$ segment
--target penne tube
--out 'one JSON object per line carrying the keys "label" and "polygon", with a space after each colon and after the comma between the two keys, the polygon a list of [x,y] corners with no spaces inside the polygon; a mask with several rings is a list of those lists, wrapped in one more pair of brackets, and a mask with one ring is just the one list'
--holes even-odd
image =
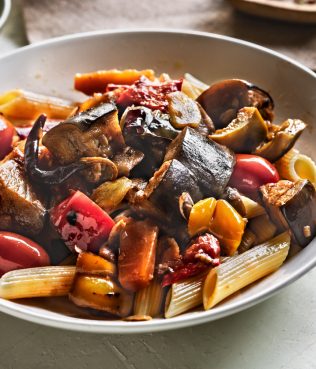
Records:
{"label": "penne tube", "polygon": [[67,100],[35,93],[23,90],[12,90],[0,95],[0,113],[17,123],[20,121],[27,121],[36,119],[41,114],[46,114],[49,119],[60,119],[62,120],[67,118],[75,111],[76,107],[73,103]]}
{"label": "penne tube", "polygon": [[260,204],[245,196],[241,196],[241,198],[243,205],[245,209],[245,216],[248,220],[249,219],[265,214],[266,214],[265,210]]}
{"label": "penne tube", "polygon": [[208,310],[235,292],[265,276],[275,271],[282,265],[288,254],[290,245],[290,236],[288,232],[285,232],[272,239],[267,242],[255,247],[223,264],[211,270],[206,277],[203,289],[203,304],[205,309]]}
{"label": "penne tube", "polygon": [[191,85],[198,89],[200,92],[200,94],[209,88],[209,85],[206,84],[192,75],[186,72],[184,76],[187,81],[191,83]]}
{"label": "penne tube", "polygon": [[[200,274],[176,283],[172,284],[169,290],[166,298],[165,307],[165,317],[170,318],[192,309],[203,304],[202,294],[203,284],[206,277],[208,271]],[[232,259],[232,257],[221,257],[220,260],[221,263],[225,263]]]}
{"label": "penne tube", "polygon": [[264,213],[264,215],[259,216],[252,219],[249,223],[249,228],[253,233],[256,237],[256,242],[254,243],[259,244],[268,240],[272,238],[275,234],[277,230],[277,228],[274,223],[272,223],[268,215]]}
{"label": "penne tube", "polygon": [[201,90],[190,83],[187,79],[183,79],[181,90],[184,93],[189,97],[194,100],[195,100],[200,96],[201,92]]}
{"label": "penne tube", "polygon": [[35,297],[41,297],[60,296],[67,295],[70,289],[74,279],[76,267],[74,266],[49,266],[47,267],[41,267],[22,269],[11,271],[3,275],[0,280],[0,297],[6,299],[30,298]]}
{"label": "penne tube", "polygon": [[202,304],[202,290],[204,281],[207,273],[202,273],[202,274],[183,280],[183,281],[172,284],[166,298],[165,309],[165,318],[170,318],[178,315],[194,308]]}
{"label": "penne tube", "polygon": [[300,154],[298,150],[292,149],[280,159],[275,163],[276,166],[280,175],[283,179],[287,179],[295,182],[302,179],[308,179],[316,187],[316,164],[311,158],[306,155]]}
{"label": "penne tube", "polygon": [[134,305],[133,311],[135,316],[146,316],[155,317],[160,315],[163,301],[164,299],[164,290],[162,287],[160,282],[154,279],[148,286],[140,290],[135,294]]}

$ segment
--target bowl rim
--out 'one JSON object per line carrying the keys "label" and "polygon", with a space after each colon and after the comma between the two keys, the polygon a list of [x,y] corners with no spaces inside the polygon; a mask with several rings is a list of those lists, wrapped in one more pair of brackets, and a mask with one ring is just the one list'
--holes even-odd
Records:
{"label": "bowl rim", "polygon": [[7,20],[10,14],[11,9],[12,5],[11,0],[3,0],[3,5],[2,14],[0,14],[0,30],[3,27]]}
{"label": "bowl rim", "polygon": [[[253,306],[272,296],[286,286],[290,284],[306,273],[316,265],[316,255],[302,266],[298,266],[293,273],[283,278],[283,280],[275,283],[272,287],[269,286],[241,301],[236,301],[227,306],[223,306],[220,311],[210,314],[212,310],[206,311],[200,311],[193,315],[182,315],[169,319],[154,319],[150,321],[140,322],[109,321],[75,318],[59,314],[47,316],[44,311],[39,311],[27,310],[26,306],[2,299],[0,299],[0,311],[18,318],[47,326],[75,331],[94,333],[117,333],[122,334],[155,332],[187,327],[212,321],[231,315]],[[255,49],[283,60],[290,64],[294,65],[312,77],[316,81],[316,74],[310,69],[304,65],[280,53],[259,45],[250,42],[227,36],[217,34],[190,30],[161,28],[130,28],[132,29],[106,30],[79,33],[58,37],[28,45],[18,49],[9,52],[0,57],[0,62],[7,58],[11,58],[27,51],[44,47],[56,44],[64,44],[79,39],[85,40],[92,38],[119,34],[123,35],[128,34],[158,34],[165,35],[172,34],[202,37],[227,41],[231,43],[250,48]],[[316,244],[316,238],[311,242]]]}

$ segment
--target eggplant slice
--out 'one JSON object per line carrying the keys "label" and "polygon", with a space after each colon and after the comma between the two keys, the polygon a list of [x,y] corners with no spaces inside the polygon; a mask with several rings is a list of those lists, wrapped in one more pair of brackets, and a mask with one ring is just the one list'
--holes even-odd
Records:
{"label": "eggplant slice", "polygon": [[180,211],[178,205],[181,194],[188,191],[194,202],[202,199],[203,195],[200,189],[196,176],[185,166],[179,161],[174,159],[169,161],[164,162],[160,169],[156,171],[154,175],[150,180],[145,190],[145,196],[159,208],[167,213],[174,212],[180,217],[181,217]]}
{"label": "eggplant slice", "polygon": [[155,171],[159,168],[163,161],[166,149],[170,142],[178,135],[179,131],[172,126],[168,119],[168,115],[162,114],[158,111],[153,112],[149,108],[143,107],[134,107],[126,109],[121,119],[121,124],[126,144],[139,151],[143,152],[145,156],[140,166],[136,167],[132,174],[136,177],[150,178]]}
{"label": "eggplant slice", "polygon": [[289,229],[291,229],[293,241],[303,248],[316,236],[316,194],[314,186],[307,180],[301,180],[294,182],[282,180],[276,183],[271,183],[261,187],[261,193],[263,202],[272,220],[277,226],[279,232]]}
{"label": "eggplant slice", "polygon": [[[204,197],[211,196],[218,198],[223,193],[232,173],[235,162],[235,155],[227,148],[202,135],[190,127],[186,127],[169,146],[165,156],[165,161],[175,159],[182,163],[193,174]],[[188,190],[193,199],[193,194]]]}
{"label": "eggplant slice", "polygon": [[251,107],[245,107],[238,112],[237,117],[226,127],[217,131],[209,137],[218,143],[226,146],[237,153],[250,153],[261,143],[267,138],[268,132],[267,126],[257,108]]}
{"label": "eggplant slice", "polygon": [[236,79],[232,79],[230,80],[224,80],[214,84],[211,86],[198,97],[197,100],[211,118],[216,128],[217,129],[226,127],[236,116],[239,109],[248,105],[249,101],[248,96],[248,89],[247,85],[244,81]]}
{"label": "eggplant slice", "polygon": [[7,161],[0,163],[0,229],[5,230],[12,231],[33,236],[41,232],[45,221],[45,208],[42,202],[37,195],[37,192],[34,187],[25,176],[24,168],[23,165],[13,160],[7,160]]}
{"label": "eggplant slice", "polygon": [[246,81],[237,79],[230,79],[218,82],[212,85],[197,98],[197,100],[203,107],[214,123],[216,129],[224,128],[237,116],[237,112],[242,108],[248,106],[256,107],[259,111],[264,119],[267,120],[272,121],[274,116],[273,111],[274,107],[274,103],[269,93],[258,87]]}
{"label": "eggplant slice", "polygon": [[112,157],[114,153],[124,147],[124,141],[118,120],[118,111],[114,104],[110,103],[104,103],[82,112],[62,122],[44,135],[42,143],[50,150],[57,159],[60,164],[65,165],[78,161],[81,157]]}
{"label": "eggplant slice", "polygon": [[144,154],[140,151],[138,151],[132,148],[133,147],[126,146],[123,150],[116,154],[115,155],[112,159],[113,163],[117,166],[118,172],[118,177],[120,177],[124,176],[128,177],[133,168],[139,164],[143,159],[144,158]]}
{"label": "eggplant slice", "polygon": [[190,126],[194,128],[198,127],[202,119],[201,112],[196,102],[190,98],[184,93],[180,91],[167,94],[168,108],[171,124],[177,129],[182,129],[187,126]]}
{"label": "eggplant slice", "polygon": [[263,144],[256,148],[254,154],[261,156],[265,158],[271,162],[275,162],[288,152],[291,149],[306,127],[306,124],[302,121],[298,119],[288,119],[280,126],[274,134],[274,137],[269,141]]}

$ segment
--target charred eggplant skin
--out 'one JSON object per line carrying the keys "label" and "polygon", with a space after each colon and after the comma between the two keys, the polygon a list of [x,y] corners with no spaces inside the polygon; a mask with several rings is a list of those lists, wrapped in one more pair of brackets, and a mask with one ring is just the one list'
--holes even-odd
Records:
{"label": "charred eggplant skin", "polygon": [[94,107],[75,115],[67,119],[64,123],[66,123],[78,125],[79,128],[83,131],[87,130],[95,123],[101,118],[106,115],[117,110],[116,106],[112,103],[107,102]]}
{"label": "charred eggplant skin", "polygon": [[111,103],[103,103],[99,105],[82,112],[62,122],[53,128],[43,136],[42,144],[49,149],[60,164],[64,165],[76,162],[83,157],[112,157],[114,153],[121,150],[125,145],[121,130],[119,126],[118,117],[118,112],[115,106]]}
{"label": "charred eggplant skin", "polygon": [[149,184],[145,190],[145,192],[151,202],[155,204],[159,208],[167,213],[174,212],[181,218],[180,211],[178,205],[180,196],[185,192],[189,193],[193,200],[196,201],[200,200],[203,196],[202,192],[201,192],[196,178],[192,172],[180,162],[177,160],[172,160],[164,163],[161,167],[150,180]]}
{"label": "charred eggplant skin", "polygon": [[202,135],[190,127],[186,127],[169,146],[165,156],[165,161],[175,159],[180,162],[192,172],[195,177],[201,191],[205,197],[214,197],[218,198],[223,192],[231,176],[235,162],[235,155],[227,148]]}
{"label": "charred eggplant skin", "polygon": [[143,107],[135,107],[127,110],[121,120],[123,127],[123,133],[126,144],[144,153],[145,157],[142,161],[140,166],[136,167],[133,172],[133,176],[138,176],[148,178],[152,177],[153,172],[158,169],[163,161],[166,149],[173,138],[175,138],[179,131],[173,128],[170,122],[166,119],[164,115],[159,116],[157,112],[154,114],[149,108]]}
{"label": "charred eggplant skin", "polygon": [[302,121],[298,119],[288,119],[278,127],[278,129],[275,133],[273,139],[257,147],[254,153],[261,156],[265,158],[271,162],[275,162],[288,152],[295,144],[298,139],[301,135],[306,127],[306,124]]}
{"label": "charred eggplant skin", "polygon": [[45,204],[41,191],[27,178],[22,164],[14,160],[7,160],[0,163],[0,229],[19,233],[32,236],[39,234],[45,225],[45,219],[46,213]]}
{"label": "charred eggplant skin", "polygon": [[38,164],[39,142],[42,130],[44,126],[46,119],[46,115],[41,115],[36,121],[33,126],[27,139],[25,146],[25,150],[24,154],[25,160],[25,171],[31,179],[35,180],[34,181],[52,185],[62,183],[74,174],[86,166],[84,163],[76,163],[70,164],[66,166],[60,166],[53,170],[44,170],[39,168]]}
{"label": "charred eggplant skin", "polygon": [[290,228],[293,237],[293,241],[302,247],[305,247],[312,239],[316,234],[316,194],[314,186],[307,180],[300,180],[294,183],[292,182],[284,180],[274,184],[268,184],[261,187],[261,192],[263,203],[271,217],[277,225],[279,231],[283,231],[286,229]]}
{"label": "charred eggplant skin", "polygon": [[[287,202],[282,211],[299,245],[303,247],[307,245],[316,234],[316,226],[315,222],[316,218],[316,198],[315,189],[313,185],[307,180],[301,182],[299,190],[295,196]],[[310,236],[306,237],[304,234],[304,227],[310,227]]]}

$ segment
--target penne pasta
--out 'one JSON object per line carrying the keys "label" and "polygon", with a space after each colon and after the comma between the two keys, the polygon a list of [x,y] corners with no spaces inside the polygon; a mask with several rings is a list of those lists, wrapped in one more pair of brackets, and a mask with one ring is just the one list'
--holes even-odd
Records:
{"label": "penne pasta", "polygon": [[290,236],[288,232],[285,232],[272,239],[265,243],[253,248],[250,250],[211,270],[206,277],[203,289],[203,304],[205,309],[208,310],[235,292],[278,269],[282,264],[288,255],[290,244]]}
{"label": "penne pasta", "polygon": [[241,198],[243,205],[245,209],[245,216],[248,220],[249,219],[265,214],[266,214],[265,210],[260,204],[245,196],[241,196]]}
{"label": "penne pasta", "polygon": [[202,290],[203,284],[207,273],[202,273],[202,274],[189,278],[183,281],[172,284],[166,298],[165,309],[165,318],[170,318],[192,309],[202,304]]}
{"label": "penne pasta", "polygon": [[146,316],[155,317],[160,315],[163,301],[164,297],[164,290],[162,287],[160,282],[154,279],[147,287],[140,290],[135,294],[134,305],[133,310],[135,316]]}
{"label": "penne pasta", "polygon": [[[170,318],[178,315],[200,305],[203,303],[202,294],[203,284],[205,279],[208,272],[201,273],[201,274],[173,284],[172,284],[169,290],[166,298],[165,307],[165,317]],[[221,257],[220,260],[221,263],[225,263],[233,258],[231,257]]]}
{"label": "penne pasta", "polygon": [[9,272],[3,275],[0,281],[0,297],[6,299],[30,298],[33,297],[41,297],[60,296],[67,295],[72,285],[75,274],[76,266],[50,266],[48,267],[40,267],[25,269],[21,269]]}
{"label": "penne pasta", "polygon": [[181,90],[184,93],[189,97],[194,100],[196,100],[201,93],[201,90],[190,83],[187,79],[183,79]]}
{"label": "penne pasta", "polygon": [[268,240],[272,238],[275,234],[277,230],[277,228],[274,223],[271,222],[269,216],[265,214],[252,219],[249,223],[249,228],[253,233],[256,237],[256,242],[254,243],[259,244]]}
{"label": "penne pasta", "polygon": [[41,114],[46,114],[49,119],[66,119],[75,111],[76,107],[74,104],[67,100],[43,95],[23,90],[12,90],[0,95],[0,113],[14,121],[27,121],[36,119]]}
{"label": "penne pasta", "polygon": [[206,84],[189,73],[185,73],[184,76],[185,79],[193,86],[200,91],[200,94],[209,88],[209,85]]}
{"label": "penne pasta", "polygon": [[316,164],[311,158],[306,155],[300,154],[298,150],[292,149],[280,159],[275,163],[280,175],[283,179],[287,179],[292,181],[296,181],[302,179],[308,179],[315,187],[316,183]]}

